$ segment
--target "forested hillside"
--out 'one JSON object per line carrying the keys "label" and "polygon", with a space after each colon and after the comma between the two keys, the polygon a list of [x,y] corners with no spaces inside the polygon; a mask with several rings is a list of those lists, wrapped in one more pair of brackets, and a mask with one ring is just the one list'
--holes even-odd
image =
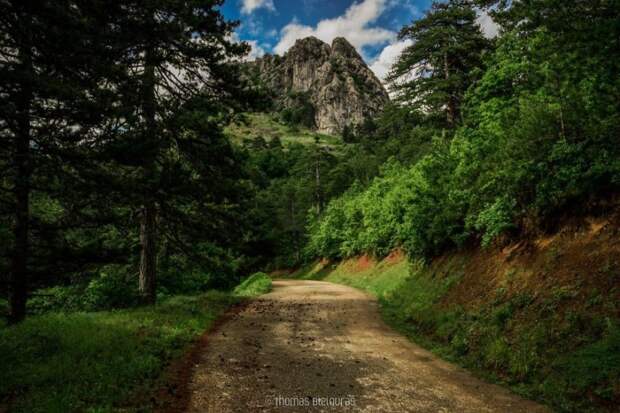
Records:
{"label": "forested hillside", "polygon": [[[412,297],[413,283],[385,298],[404,330],[415,329],[414,337],[438,337],[454,358],[472,364],[480,349],[455,341],[475,338],[462,332],[495,318],[512,316],[514,308],[544,301],[514,303],[509,316],[468,310],[467,303],[449,301],[446,277],[435,279],[436,261],[460,255],[483,260],[516,245],[537,257],[536,246],[576,223],[602,220],[616,226],[620,192],[620,3],[617,0],[438,0],[421,16],[399,30],[398,40],[407,42],[382,85],[349,41],[338,37],[330,47],[316,38],[301,39],[283,56],[268,56],[248,64],[249,43],[237,41],[238,22],[227,20],[221,10],[225,1],[0,1],[0,363],[24,374],[0,373],[0,411],[108,411],[155,403],[136,400],[136,388],[151,390],[160,384],[162,372],[218,316],[241,298],[270,290],[270,279],[255,271],[296,270],[323,259],[330,264],[362,256],[379,262],[397,251],[403,263],[415,263],[432,298],[421,311]],[[528,393],[560,410],[613,409],[619,398],[617,233],[605,226],[606,240],[587,241],[607,252],[597,258],[597,281],[590,286],[585,272],[565,276],[578,285],[582,277],[589,296],[576,294],[582,324],[589,319],[596,327],[572,342],[574,353],[593,348],[605,357],[606,370],[582,386],[563,382],[567,375],[552,384],[566,388],[531,389],[545,383],[541,370],[528,364],[552,359],[531,357],[520,364],[509,357],[506,341],[492,341],[496,357],[477,367],[524,385]],[[500,25],[496,37],[485,36],[478,22],[482,12]],[[544,288],[551,288],[559,261],[535,261],[545,266]],[[512,280],[509,295],[491,295],[501,305],[520,297]],[[491,270],[473,284],[496,285]],[[537,286],[528,283],[522,294],[534,295]],[[367,284],[332,277],[368,290]],[[53,384],[56,370],[62,369],[60,385]],[[566,369],[566,375],[598,367]],[[97,388],[86,398],[83,385]],[[134,362],[128,363],[121,356],[126,350]],[[585,270],[584,256],[574,266]]]}
{"label": "forested hillside", "polygon": [[[141,2],[101,3],[64,1],[60,2],[2,2],[2,111],[1,186],[1,257],[2,290],[10,299],[9,319],[13,322],[23,319],[27,310],[27,298],[65,301],[57,304],[78,308],[106,308],[154,301],[160,293],[234,284],[235,254],[240,249],[243,228],[226,225],[240,216],[240,206],[246,198],[242,183],[243,171],[238,155],[221,132],[221,126],[243,88],[236,80],[237,66],[230,59],[245,54],[247,46],[230,42],[226,37],[236,25],[225,21],[215,7],[219,2],[169,2],[146,4]],[[35,289],[61,285],[68,289],[32,294]],[[189,33],[210,40],[202,42],[193,41]]]}
{"label": "forested hillside", "polygon": [[425,118],[417,124],[435,128],[427,152],[418,161],[393,159],[382,165],[380,176],[365,186],[354,186],[343,196],[332,202],[310,225],[309,255],[344,257],[365,251],[383,255],[396,247],[403,247],[411,256],[427,257],[474,242],[483,245],[530,236],[553,229],[563,216],[604,210],[616,193],[619,184],[620,160],[618,149],[619,89],[618,56],[618,10],[613,2],[566,2],[538,1],[496,8],[494,12],[504,29],[499,37],[488,43],[474,25],[475,12],[462,1],[436,5],[425,18],[402,30],[400,36],[416,41],[400,57],[391,74],[391,85],[401,105]]}
{"label": "forested hillside", "polygon": [[[427,347],[484,375],[512,386],[518,392],[540,400],[560,411],[616,411],[620,397],[619,325],[618,186],[620,182],[619,121],[619,59],[620,9],[617,2],[593,1],[486,2],[501,27],[499,37],[485,40],[475,24],[475,13],[466,2],[452,1],[435,5],[424,18],[400,30],[401,38],[412,40],[391,71],[389,79],[396,106],[410,116],[417,115],[416,128],[427,127],[429,139],[411,156],[391,157],[381,165],[377,176],[366,184],[354,184],[343,195],[332,200],[320,214],[311,215],[306,257],[324,257],[312,267],[303,267],[293,276],[339,282],[362,288],[379,297],[386,318],[396,328]],[[408,138],[397,132],[404,145]]]}

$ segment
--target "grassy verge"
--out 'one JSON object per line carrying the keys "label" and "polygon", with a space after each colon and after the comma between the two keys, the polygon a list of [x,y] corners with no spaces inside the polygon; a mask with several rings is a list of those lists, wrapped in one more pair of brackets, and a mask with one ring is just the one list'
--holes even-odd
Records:
{"label": "grassy verge", "polygon": [[337,146],[341,145],[341,141],[338,137],[319,133],[303,127],[295,127],[284,124],[276,120],[272,114],[258,113],[248,113],[243,116],[243,121],[239,121],[230,125],[225,128],[226,135],[234,142],[240,144],[245,140],[261,137],[267,141],[277,138],[284,144],[299,143],[299,144],[308,145],[314,144],[317,138],[324,144],[332,146]]}
{"label": "grassy verge", "polygon": [[12,327],[0,327],[0,410],[10,405],[13,412],[80,412],[149,411],[151,407],[143,405],[144,397],[161,384],[162,374],[170,363],[182,355],[193,341],[232,305],[242,299],[264,292],[268,281],[262,277],[252,276],[234,294],[213,291],[197,296],[175,296],[153,306],[119,310],[84,313],[52,313],[29,317],[22,324]]}
{"label": "grassy verge", "polygon": [[69,314],[53,313],[29,318],[20,325],[0,330],[0,392],[5,403],[10,403],[14,412],[70,412],[75,411],[106,412],[125,405],[136,391],[146,391],[154,385],[168,363],[180,355],[192,340],[211,325],[236,299],[227,293],[210,292],[200,296],[190,297],[177,296],[151,307],[114,311]]}
{"label": "grassy verge", "polygon": [[455,290],[464,283],[464,257],[455,256],[436,265],[429,266],[404,260],[390,263],[383,261],[361,266],[353,260],[339,264],[302,269],[295,274],[296,278],[318,279],[345,284],[368,291],[378,297],[384,318],[392,327],[445,359],[458,363],[490,381],[506,384],[519,394],[541,401],[562,412],[595,412],[616,411],[620,397],[620,322],[614,296],[593,292],[582,305],[569,299],[577,297],[575,293],[565,288],[534,294],[525,290],[512,293],[499,289],[481,301],[479,305],[467,306],[456,304],[452,299]]}
{"label": "grassy verge", "polygon": [[476,309],[467,309],[441,301],[453,282],[458,282],[458,274],[451,278],[437,278],[422,271],[413,273],[410,279],[391,295],[380,299],[384,317],[393,327],[441,356],[464,366],[489,380],[506,384],[523,396],[539,400],[562,412],[583,412],[614,411],[620,392],[620,324],[618,319],[575,309],[565,312],[559,310],[560,301],[545,300],[537,303],[532,295],[525,293],[490,302]]}
{"label": "grassy verge", "polygon": [[235,295],[242,297],[247,297],[256,296],[267,293],[272,290],[272,280],[266,273],[258,272],[245,279],[242,283],[237,286],[234,291]]}

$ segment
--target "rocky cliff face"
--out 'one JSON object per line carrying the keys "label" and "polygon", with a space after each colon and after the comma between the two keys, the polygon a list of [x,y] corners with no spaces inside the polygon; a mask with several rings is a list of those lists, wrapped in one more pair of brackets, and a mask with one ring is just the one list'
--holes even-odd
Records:
{"label": "rocky cliff face", "polygon": [[331,46],[314,37],[298,40],[284,56],[268,55],[252,63],[258,71],[260,77],[273,91],[283,107],[292,104],[290,99],[291,93],[305,92],[315,109],[315,124],[318,131],[325,133],[338,133],[347,125],[354,125],[360,123],[367,117],[377,114],[389,100],[388,94],[380,82],[368,67],[352,45],[345,38],[335,38]]}

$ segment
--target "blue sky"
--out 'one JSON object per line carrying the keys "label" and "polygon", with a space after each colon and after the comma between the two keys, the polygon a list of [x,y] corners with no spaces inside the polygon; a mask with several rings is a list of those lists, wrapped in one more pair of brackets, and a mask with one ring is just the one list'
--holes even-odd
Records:
{"label": "blue sky", "polygon": [[420,17],[430,6],[432,0],[237,0],[226,0],[222,9],[224,15],[229,19],[240,20],[242,25],[237,29],[237,36],[242,40],[248,41],[253,46],[252,57],[268,53],[282,54],[291,47],[296,39],[313,35],[327,42],[331,42],[334,37],[344,36],[352,43],[379,77],[383,77],[396,57],[408,43],[397,40],[396,36],[401,27]]}

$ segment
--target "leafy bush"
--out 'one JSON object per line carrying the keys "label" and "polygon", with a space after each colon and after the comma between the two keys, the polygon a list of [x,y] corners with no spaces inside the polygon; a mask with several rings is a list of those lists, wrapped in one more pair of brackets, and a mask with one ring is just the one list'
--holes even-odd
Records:
{"label": "leafy bush", "polygon": [[138,304],[140,299],[135,278],[130,278],[124,268],[108,267],[101,271],[99,276],[90,281],[84,291],[82,300],[84,309],[91,311],[96,310],[118,308],[125,308]]}
{"label": "leafy bush", "polygon": [[394,160],[385,164],[379,177],[375,178],[365,191],[355,187],[340,198],[332,201],[321,216],[312,217],[309,226],[310,239],[306,252],[308,256],[344,257],[367,252],[380,256],[385,255],[395,248],[402,247],[412,255],[423,256],[436,253],[457,242],[462,232],[462,214],[451,198],[449,192],[451,177],[452,160],[445,141],[438,138],[434,143],[434,150],[409,168]]}
{"label": "leafy bush", "polygon": [[608,318],[606,329],[600,340],[596,341],[573,353],[563,357],[555,363],[554,367],[558,373],[548,379],[547,384],[567,389],[576,397],[591,388],[596,388],[596,396],[606,399],[611,399],[617,390],[612,383],[620,383],[620,325]]}
{"label": "leafy bush", "polygon": [[84,300],[84,286],[76,285],[72,286],[59,286],[41,289],[34,292],[28,303],[28,311],[32,314],[41,314],[52,311],[75,311],[84,310],[86,307]]}
{"label": "leafy bush", "polygon": [[58,286],[38,289],[32,295],[28,303],[28,311],[32,314],[42,314],[53,311],[69,312],[74,311],[95,311],[116,308],[125,308],[137,305],[140,301],[137,286],[136,277],[130,275],[126,266],[109,265],[104,267],[95,276],[85,283],[77,283],[66,286]]}

